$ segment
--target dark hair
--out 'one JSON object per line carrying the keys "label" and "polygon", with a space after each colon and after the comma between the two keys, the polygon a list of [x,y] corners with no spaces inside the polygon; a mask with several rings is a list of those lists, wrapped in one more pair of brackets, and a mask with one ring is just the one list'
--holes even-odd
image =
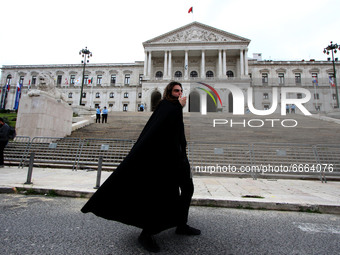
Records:
{"label": "dark hair", "polygon": [[166,100],[167,100],[171,102],[177,102],[178,100],[179,99],[173,96],[172,95],[172,91],[174,87],[174,86],[179,85],[183,90],[181,83],[174,81],[170,82],[165,88],[163,94],[163,98],[161,99]]}

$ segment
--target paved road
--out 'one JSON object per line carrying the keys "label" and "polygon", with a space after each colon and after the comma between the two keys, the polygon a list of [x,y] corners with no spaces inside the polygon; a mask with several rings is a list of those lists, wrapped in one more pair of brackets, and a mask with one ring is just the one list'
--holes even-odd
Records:
{"label": "paved road", "polygon": [[[340,215],[335,215],[269,211],[245,210],[205,207],[191,207],[190,223],[203,231],[202,235],[198,237],[184,237],[175,235],[173,229],[163,232],[156,237],[162,249],[161,254],[278,254],[340,254]],[[100,255],[119,254],[146,254],[136,241],[140,231],[136,228],[98,218],[91,214],[82,214],[79,210],[87,199],[75,198],[15,195],[11,194],[0,194],[0,254],[60,254],[96,254]]]}

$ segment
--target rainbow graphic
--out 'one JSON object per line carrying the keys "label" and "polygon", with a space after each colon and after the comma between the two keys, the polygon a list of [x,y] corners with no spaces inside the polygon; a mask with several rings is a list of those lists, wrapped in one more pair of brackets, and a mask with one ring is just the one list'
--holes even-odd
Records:
{"label": "rainbow graphic", "polygon": [[[222,102],[220,97],[216,90],[211,86],[205,83],[201,82],[197,82],[197,83],[205,86],[211,90],[217,97],[222,107]],[[217,103],[214,97],[211,93],[211,92],[205,89],[200,87],[195,87],[204,91],[211,97],[215,104],[216,107],[217,105]]]}

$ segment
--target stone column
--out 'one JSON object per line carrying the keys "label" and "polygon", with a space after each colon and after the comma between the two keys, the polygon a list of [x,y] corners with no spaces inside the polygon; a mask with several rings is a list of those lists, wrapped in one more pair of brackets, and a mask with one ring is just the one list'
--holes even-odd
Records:
{"label": "stone column", "polygon": [[152,53],[150,50],[149,54],[148,65],[148,72],[147,73],[149,74],[147,74],[150,78],[151,74],[151,61]]}
{"label": "stone column", "polygon": [[167,51],[165,51],[164,54],[164,71],[163,78],[167,78],[168,77],[168,73],[166,72],[168,72],[167,61]]}
{"label": "stone column", "polygon": [[173,52],[169,51],[168,67],[168,75],[171,80],[172,78],[172,53]]}
{"label": "stone column", "polygon": [[222,76],[222,61],[221,50],[219,50],[218,57],[218,77],[221,78]]}
{"label": "stone column", "polygon": [[184,70],[185,68],[184,73],[185,71],[184,75],[184,79],[187,80],[188,80],[188,52],[189,51],[185,50],[185,57]]}
{"label": "stone column", "polygon": [[143,71],[144,77],[147,76],[147,72],[148,58],[148,53],[149,52],[145,51],[145,55],[144,66],[144,73]]}
{"label": "stone column", "polygon": [[226,63],[226,50],[223,50],[223,61],[222,59],[223,63],[222,67],[223,73],[222,77],[226,77],[227,68]]}
{"label": "stone column", "polygon": [[246,49],[245,52],[245,57],[244,55],[245,61],[245,73],[246,77],[249,77],[248,64],[248,56],[247,58],[248,53],[248,49]]}
{"label": "stone column", "polygon": [[243,49],[241,49],[240,52],[240,78],[244,77],[244,58]]}
{"label": "stone column", "polygon": [[201,55],[201,78],[204,79],[205,77],[205,52],[206,51],[202,50]]}

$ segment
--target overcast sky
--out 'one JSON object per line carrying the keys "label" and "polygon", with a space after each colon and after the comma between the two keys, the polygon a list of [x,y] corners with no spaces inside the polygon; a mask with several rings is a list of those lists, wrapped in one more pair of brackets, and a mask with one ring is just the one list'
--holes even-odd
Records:
{"label": "overcast sky", "polygon": [[[263,53],[263,59],[282,60],[295,60],[308,59],[324,60],[328,57],[323,53],[323,49],[332,41],[340,44],[340,0],[183,0],[125,0],[121,1],[95,0],[60,0],[56,1],[40,0],[7,0],[1,2],[0,22],[1,26],[0,43],[0,65],[63,64],[76,64],[80,62],[79,50],[87,46],[93,54],[90,63],[128,63],[144,60],[143,42],[192,22],[196,21],[250,39],[248,57],[252,57],[252,53]],[[188,9],[193,6],[194,14],[188,14]]]}

